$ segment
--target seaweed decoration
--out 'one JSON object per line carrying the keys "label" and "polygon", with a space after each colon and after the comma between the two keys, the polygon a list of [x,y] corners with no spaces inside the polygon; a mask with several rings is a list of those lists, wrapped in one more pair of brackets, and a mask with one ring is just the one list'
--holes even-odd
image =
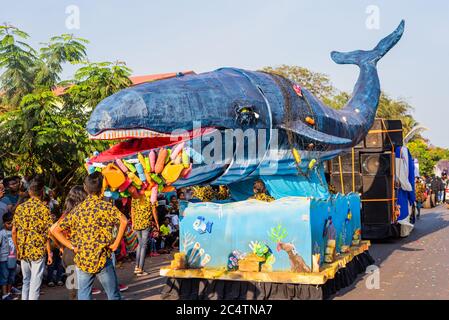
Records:
{"label": "seaweed decoration", "polygon": [[286,228],[284,227],[279,223],[276,227],[273,227],[271,228],[269,233],[268,234],[269,237],[272,242],[277,243],[281,242],[286,238],[288,234]]}

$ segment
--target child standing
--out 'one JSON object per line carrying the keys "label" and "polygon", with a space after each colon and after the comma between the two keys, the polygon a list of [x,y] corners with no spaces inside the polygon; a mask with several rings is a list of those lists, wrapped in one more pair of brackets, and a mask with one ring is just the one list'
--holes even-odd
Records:
{"label": "child standing", "polygon": [[12,223],[13,217],[12,213],[8,212],[2,216],[3,224],[3,228],[0,232],[0,284],[2,292],[2,300],[13,300],[12,292],[11,292],[15,281],[16,267],[17,260],[15,247],[12,238]]}
{"label": "child standing", "polygon": [[167,218],[165,218],[163,223],[160,228],[161,244],[161,250],[166,253],[170,253],[170,245],[171,247],[173,241],[172,234],[172,230],[170,224],[170,220],[167,216]]}
{"label": "child standing", "polygon": [[159,231],[154,221],[151,221],[151,229],[149,243],[150,241],[150,256],[152,257],[159,256],[159,254],[157,251],[157,242],[159,238]]}

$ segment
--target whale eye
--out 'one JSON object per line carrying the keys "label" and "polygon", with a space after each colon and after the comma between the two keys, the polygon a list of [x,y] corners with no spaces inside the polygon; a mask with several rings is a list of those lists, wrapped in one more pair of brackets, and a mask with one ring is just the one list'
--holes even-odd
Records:
{"label": "whale eye", "polygon": [[250,105],[242,105],[236,104],[235,107],[236,121],[239,125],[244,126],[253,125],[251,124],[256,124],[260,116],[255,110],[255,107]]}

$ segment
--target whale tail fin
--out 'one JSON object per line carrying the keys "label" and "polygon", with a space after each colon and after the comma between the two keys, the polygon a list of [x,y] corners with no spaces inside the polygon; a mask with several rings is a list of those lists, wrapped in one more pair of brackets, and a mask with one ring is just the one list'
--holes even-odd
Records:
{"label": "whale tail fin", "polygon": [[357,50],[359,51],[345,52],[347,53],[333,51],[331,54],[331,58],[338,64],[350,64],[361,65],[369,63],[373,63],[375,64],[391,49],[396,45],[401,38],[403,34],[405,25],[405,21],[403,19],[400,24],[395,31],[380,41],[376,47],[372,50],[368,51]]}

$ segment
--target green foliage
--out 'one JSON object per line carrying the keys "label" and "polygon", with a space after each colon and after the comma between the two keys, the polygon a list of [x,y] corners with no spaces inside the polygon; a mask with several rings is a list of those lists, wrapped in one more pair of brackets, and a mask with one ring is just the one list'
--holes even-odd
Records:
{"label": "green foliage", "polygon": [[86,49],[85,45],[88,41],[81,38],[77,38],[70,34],[63,34],[51,38],[49,43],[40,49],[40,60],[37,67],[35,80],[34,82],[36,86],[54,87],[60,80],[59,74],[62,72],[64,63],[70,63],[74,64],[82,62],[86,57]]}
{"label": "green foliage", "polygon": [[19,105],[22,97],[33,90],[33,70],[37,59],[35,50],[23,41],[29,37],[28,34],[13,26],[8,25],[4,25],[0,27],[0,37],[2,37],[0,41],[0,68],[4,70],[0,78],[0,84],[2,91],[0,111],[4,110],[8,110]]}
{"label": "green foliage", "polygon": [[[86,40],[65,34],[51,38],[49,42],[39,49],[39,53],[24,42],[16,39],[28,39],[28,34],[12,26],[0,26],[0,63],[3,73],[0,77],[2,96],[0,115],[0,166],[6,175],[18,173],[28,175],[39,173],[45,176],[51,187],[55,187],[63,192],[75,183],[80,183],[85,175],[84,160],[96,150],[101,151],[108,147],[107,143],[89,140],[85,128],[91,111],[102,99],[131,84],[128,77],[131,71],[122,63],[87,63],[82,61],[86,58]],[[64,63],[82,64],[70,82],[58,83]],[[63,85],[67,88],[62,96],[57,97],[52,91],[57,85]]]}
{"label": "green foliage", "polygon": [[77,70],[73,79],[62,84],[72,84],[66,91],[66,102],[70,104],[77,104],[82,103],[87,108],[92,109],[103,99],[116,92],[133,84],[129,78],[131,71],[123,62],[103,62],[99,63],[84,63],[82,67]]}
{"label": "green foliage", "polygon": [[268,235],[271,241],[275,243],[280,242],[287,237],[288,234],[286,228],[282,227],[281,223],[280,225],[279,223],[276,227],[272,227],[269,232]]}
{"label": "green foliage", "polygon": [[23,97],[38,90],[44,91],[55,87],[60,79],[60,73],[62,72],[64,63],[80,63],[86,56],[86,46],[87,40],[75,37],[68,34],[52,37],[49,42],[37,51],[24,41],[29,38],[28,34],[13,26],[3,25],[0,29],[0,66],[4,71],[0,78],[0,83],[2,90],[1,106],[0,111],[10,110],[18,108]]}
{"label": "green foliage", "polygon": [[446,159],[449,159],[449,150],[442,148],[438,147],[430,146],[422,139],[418,139],[408,143],[407,147],[408,147],[413,157],[418,159],[420,167],[420,173],[423,177],[424,175],[428,176],[432,175],[434,168],[438,161]]}
{"label": "green foliage", "polygon": [[86,156],[102,146],[99,142],[89,141],[85,132],[84,126],[83,115],[78,116],[71,112],[69,117],[65,108],[61,107],[63,102],[50,91],[45,91],[40,93],[26,95],[18,109],[8,112],[1,116],[0,136],[9,138],[0,140],[0,150],[5,150],[1,157],[4,161],[3,167],[11,173],[18,169],[19,173],[27,175],[35,173],[43,174],[51,181],[53,185],[62,188],[67,186],[80,175],[84,174],[84,169],[82,165]]}

